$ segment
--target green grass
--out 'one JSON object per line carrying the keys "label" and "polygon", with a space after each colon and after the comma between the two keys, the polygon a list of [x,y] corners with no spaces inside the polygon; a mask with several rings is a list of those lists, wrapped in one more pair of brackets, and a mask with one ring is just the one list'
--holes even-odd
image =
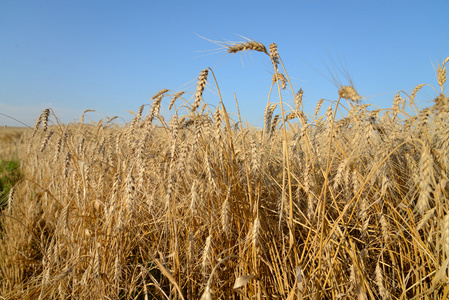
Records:
{"label": "green grass", "polygon": [[16,159],[10,160],[1,160],[0,163],[0,210],[3,210],[7,205],[8,195],[11,189],[22,177],[20,169],[20,161]]}

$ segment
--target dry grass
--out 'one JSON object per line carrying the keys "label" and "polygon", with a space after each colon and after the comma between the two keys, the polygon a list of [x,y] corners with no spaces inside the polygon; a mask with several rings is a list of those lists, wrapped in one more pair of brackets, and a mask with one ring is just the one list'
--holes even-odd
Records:
{"label": "dry grass", "polygon": [[[175,101],[190,103],[183,93],[164,90],[154,96],[149,115],[141,107],[132,122],[120,127],[110,123],[61,125],[51,111],[45,111],[35,129],[25,133],[29,145],[20,146],[25,178],[15,189],[15,200],[10,210],[2,213],[2,239],[0,243],[0,292],[3,298],[42,299],[260,299],[442,299],[448,295],[449,234],[448,201],[449,130],[447,103],[442,86],[435,106],[421,111],[414,110],[413,101],[423,85],[418,86],[409,96],[402,91],[393,98],[391,108],[379,109],[365,104],[352,86],[342,86],[335,101],[319,101],[313,119],[302,111],[303,92],[292,93],[296,105],[294,110],[286,112],[281,93],[267,101],[264,130],[259,131],[240,121],[231,119],[222,101],[212,111],[203,98],[203,91],[207,81],[215,77],[211,68],[201,72],[188,114],[179,116]],[[250,41],[240,44],[230,44],[228,53],[255,50],[267,55],[274,67],[275,79],[271,87],[279,90],[291,84],[276,46],[270,45],[271,56],[262,44]],[[167,124],[159,115],[162,97],[170,97],[175,114]],[[438,84],[444,84],[445,66],[444,62],[438,71]],[[336,111],[348,111],[344,118],[336,119]],[[318,117],[322,104],[326,109],[325,115]],[[352,100],[345,105],[343,99]]]}

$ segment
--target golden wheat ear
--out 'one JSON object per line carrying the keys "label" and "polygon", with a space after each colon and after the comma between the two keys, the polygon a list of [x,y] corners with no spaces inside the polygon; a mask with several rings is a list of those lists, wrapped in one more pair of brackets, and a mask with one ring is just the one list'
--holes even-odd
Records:
{"label": "golden wheat ear", "polygon": [[449,55],[443,62],[443,63],[438,66],[437,71],[437,77],[438,85],[440,86],[441,90],[441,94],[443,94],[444,89],[444,85],[446,81],[446,76],[447,72],[446,65],[449,61]]}
{"label": "golden wheat ear", "polygon": [[204,91],[207,82],[208,72],[209,70],[207,69],[203,69],[205,70],[202,70],[198,78],[197,89],[196,88],[195,100],[191,110],[193,112],[198,108],[202,99],[202,95]]}
{"label": "golden wheat ear", "polygon": [[338,91],[339,97],[345,99],[350,100],[356,103],[358,103],[362,98],[352,86],[341,86],[340,90]]}
{"label": "golden wheat ear", "polygon": [[251,51],[249,50],[255,51],[262,52],[268,55],[269,55],[267,50],[265,46],[261,43],[253,41],[250,41],[242,43],[237,43],[233,44],[228,47],[228,53],[234,53],[246,51]]}

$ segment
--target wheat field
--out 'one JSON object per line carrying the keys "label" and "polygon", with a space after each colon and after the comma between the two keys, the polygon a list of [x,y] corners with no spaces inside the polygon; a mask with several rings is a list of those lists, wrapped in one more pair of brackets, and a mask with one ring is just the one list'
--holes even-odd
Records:
{"label": "wheat field", "polygon": [[[206,84],[219,90],[212,68],[200,72],[195,93],[162,90],[152,97],[150,104],[142,105],[131,122],[121,126],[108,119],[85,125],[83,113],[80,123],[62,124],[50,108],[44,111],[33,129],[24,132],[17,145],[22,163],[23,179],[16,184],[1,215],[0,266],[0,299],[444,299],[448,296],[449,232],[449,137],[448,98],[444,93],[448,57],[437,66],[437,87],[421,84],[409,93],[399,90],[388,109],[366,105],[352,85],[341,85],[334,100],[319,100],[313,116],[303,112],[303,91],[294,92],[275,43],[267,47],[254,41],[226,45],[227,52],[257,51],[266,56],[273,68],[272,94],[268,97],[262,130],[242,122],[239,110],[231,117],[222,101],[211,105],[202,97]],[[436,96],[431,107],[419,110],[414,101],[422,88],[433,90]],[[173,116],[166,122],[160,115],[162,99],[167,99]],[[283,88],[291,92],[295,107],[286,105]]]}

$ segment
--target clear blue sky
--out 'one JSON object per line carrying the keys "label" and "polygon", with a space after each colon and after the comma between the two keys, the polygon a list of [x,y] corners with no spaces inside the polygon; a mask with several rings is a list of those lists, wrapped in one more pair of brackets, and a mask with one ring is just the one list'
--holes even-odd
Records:
{"label": "clear blue sky", "polygon": [[[133,116],[126,111],[137,111],[141,104],[151,103],[150,98],[162,88],[195,94],[196,80],[201,70],[210,67],[214,70],[228,110],[235,113],[234,92],[238,98],[242,116],[256,126],[261,126],[273,71],[267,56],[258,52],[226,55],[224,50],[216,51],[217,46],[199,36],[214,40],[242,41],[239,35],[254,39],[266,45],[275,42],[296,90],[303,87],[305,111],[312,112],[319,99],[336,100],[338,87],[326,79],[331,73],[340,77],[342,85],[347,83],[342,72],[332,71],[333,63],[347,68],[355,85],[365,102],[387,108],[398,90],[409,92],[420,83],[437,85],[433,64],[440,62],[449,54],[449,1],[350,0],[244,1],[95,1],[91,0],[61,1],[38,1],[0,0],[0,113],[6,114],[32,126],[42,110],[51,107],[63,122],[78,120],[85,109],[97,110],[86,115],[86,121],[119,115],[121,120],[130,121]],[[425,87],[417,99],[421,107],[430,106],[436,92]],[[214,105],[218,102],[211,76],[205,96],[207,102]],[[21,125],[0,114],[0,125]],[[285,102],[292,103],[292,96],[285,92]],[[163,101],[163,110],[167,110],[169,99]]]}

